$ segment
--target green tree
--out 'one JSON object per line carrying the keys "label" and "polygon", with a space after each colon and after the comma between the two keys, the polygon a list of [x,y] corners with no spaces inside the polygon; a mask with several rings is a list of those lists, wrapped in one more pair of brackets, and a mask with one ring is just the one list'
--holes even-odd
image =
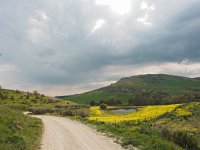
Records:
{"label": "green tree", "polygon": [[103,103],[100,105],[100,109],[105,110],[107,109],[107,105]]}
{"label": "green tree", "polygon": [[97,105],[96,104],[95,101],[90,101],[90,105],[93,106]]}

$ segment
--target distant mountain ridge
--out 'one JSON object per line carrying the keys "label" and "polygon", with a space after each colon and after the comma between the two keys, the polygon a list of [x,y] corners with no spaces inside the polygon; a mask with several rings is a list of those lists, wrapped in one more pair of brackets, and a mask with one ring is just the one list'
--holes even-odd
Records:
{"label": "distant mountain ridge", "polygon": [[71,100],[78,103],[88,103],[91,101],[96,101],[113,99],[117,99],[123,101],[125,104],[130,98],[134,97],[139,94],[148,95],[155,95],[158,93],[162,96],[171,96],[182,95],[190,93],[200,92],[200,78],[193,78],[177,76],[164,74],[148,74],[144,75],[140,75],[128,77],[123,78],[118,81],[117,82],[105,87],[81,94],[74,95],[68,96],[61,96],[60,98]]}

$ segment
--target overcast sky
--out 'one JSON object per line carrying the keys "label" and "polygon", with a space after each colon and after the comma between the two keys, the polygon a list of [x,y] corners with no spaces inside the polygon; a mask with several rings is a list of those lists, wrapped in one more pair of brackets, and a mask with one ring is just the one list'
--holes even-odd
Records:
{"label": "overcast sky", "polygon": [[200,76],[200,0],[99,0],[19,0],[15,1],[11,0],[0,0],[0,85],[4,88],[18,89],[26,91],[36,90],[48,95],[64,95],[84,92],[90,90],[104,86],[116,81],[122,77],[151,73],[162,73],[185,76],[194,77]]}

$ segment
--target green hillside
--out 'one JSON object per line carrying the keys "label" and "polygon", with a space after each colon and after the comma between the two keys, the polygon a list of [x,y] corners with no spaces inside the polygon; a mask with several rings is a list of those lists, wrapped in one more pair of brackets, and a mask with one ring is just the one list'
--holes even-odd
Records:
{"label": "green hillside", "polygon": [[38,108],[42,107],[49,108],[53,108],[57,105],[68,105],[72,103],[68,101],[63,101],[59,99],[51,97],[46,96],[35,91],[33,93],[29,92],[25,92],[17,90],[0,89],[0,105],[7,106],[13,109],[21,110],[22,111],[26,111],[31,108],[33,107]]}
{"label": "green hillside", "polygon": [[138,95],[142,95],[149,98],[154,97],[159,97],[169,99],[171,100],[174,96],[181,96],[193,93],[197,93],[200,92],[200,82],[199,78],[190,78],[186,77],[176,76],[161,74],[149,74],[145,75],[141,75],[124,78],[123,78],[117,82],[105,87],[89,92],[81,94],[69,96],[64,96],[60,97],[60,98],[73,101],[77,103],[89,103],[90,101],[94,101],[98,102],[102,100],[106,100],[115,99],[120,100],[124,103],[127,103],[129,99],[133,98]]}

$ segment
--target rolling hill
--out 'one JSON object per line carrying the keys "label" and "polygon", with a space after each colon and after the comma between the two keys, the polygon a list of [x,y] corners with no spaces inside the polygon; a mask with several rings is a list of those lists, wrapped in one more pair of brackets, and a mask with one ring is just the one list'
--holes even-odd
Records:
{"label": "rolling hill", "polygon": [[33,93],[29,92],[25,92],[17,90],[1,89],[0,90],[0,105],[4,106],[8,106],[8,107],[16,109],[25,111],[26,110],[29,108],[34,107],[53,107],[56,105],[67,105],[72,103],[68,101],[63,101],[59,99],[47,96],[46,96],[35,91]]}
{"label": "rolling hill", "polygon": [[124,103],[127,103],[129,99],[133,98],[138,95],[147,95],[147,97],[155,97],[157,96],[166,98],[170,99],[174,97],[175,96],[179,96],[187,94],[195,93],[199,93],[200,91],[200,82],[199,78],[193,78],[177,76],[162,74],[148,74],[146,75],[141,75],[123,78],[118,81],[117,82],[105,87],[92,91],[81,94],[66,96],[59,96],[59,98],[70,100],[77,103],[88,103],[92,101],[98,102],[102,100],[106,100],[115,99],[120,100]]}

